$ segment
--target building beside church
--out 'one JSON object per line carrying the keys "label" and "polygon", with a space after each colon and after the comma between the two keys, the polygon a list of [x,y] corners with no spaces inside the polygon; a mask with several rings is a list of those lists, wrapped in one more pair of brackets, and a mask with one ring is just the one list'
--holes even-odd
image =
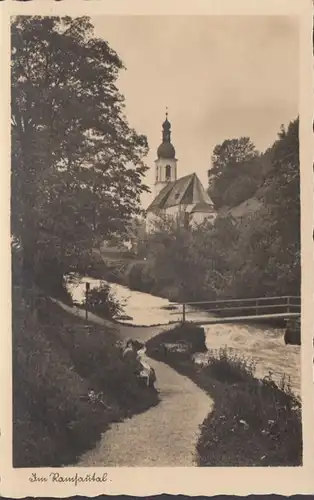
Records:
{"label": "building beside church", "polygon": [[206,219],[213,221],[217,215],[212,201],[206,192],[201,182],[196,174],[192,173],[181,178],[177,178],[177,162],[175,149],[171,142],[171,126],[166,112],[166,119],[162,126],[162,142],[157,150],[157,158],[155,161],[155,198],[147,209],[146,218],[146,232],[152,232],[155,227],[154,223],[160,216],[173,217],[181,226],[192,228],[201,223]]}

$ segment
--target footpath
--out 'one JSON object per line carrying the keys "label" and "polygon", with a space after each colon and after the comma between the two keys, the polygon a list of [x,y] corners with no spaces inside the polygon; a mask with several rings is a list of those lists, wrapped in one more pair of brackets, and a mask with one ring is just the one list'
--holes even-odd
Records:
{"label": "footpath", "polygon": [[[164,363],[149,359],[150,364],[155,370],[157,379],[156,386],[160,396],[160,403],[147,411],[122,422],[112,424],[109,430],[105,432],[95,448],[85,453],[76,465],[81,467],[96,466],[116,466],[123,467],[157,466],[161,467],[174,466],[196,466],[195,448],[200,432],[200,426],[213,407],[213,402],[210,397],[189,379],[181,375]],[[110,326],[115,326],[121,339],[133,338],[144,342],[166,329],[167,325],[147,327],[135,327],[113,323],[89,312],[88,317],[89,321]],[[79,308],[67,306],[61,302],[54,300],[66,311],[75,315],[85,317],[85,311]]]}

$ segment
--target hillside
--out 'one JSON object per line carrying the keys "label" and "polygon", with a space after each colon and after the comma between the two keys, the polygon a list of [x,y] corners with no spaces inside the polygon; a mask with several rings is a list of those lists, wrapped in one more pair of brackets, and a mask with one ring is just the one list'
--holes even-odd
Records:
{"label": "hillside", "polygon": [[[96,444],[101,434],[107,430],[111,423],[140,412],[158,403],[157,393],[139,385],[138,380],[128,365],[122,361],[117,343],[117,332],[106,327],[88,323],[63,311],[55,304],[45,297],[39,295],[21,294],[21,290],[16,288],[13,295],[13,389],[14,427],[13,460],[15,467],[58,466],[74,464],[82,453]],[[101,393],[101,401],[92,402],[87,395],[90,390]],[[34,310],[30,305],[34,300],[42,304]]]}
{"label": "hillside", "polygon": [[229,215],[236,219],[240,219],[248,215],[252,215],[260,210],[263,204],[261,200],[259,200],[255,195],[247,200],[232,208],[228,207],[223,207],[219,210],[219,214],[223,216]]}

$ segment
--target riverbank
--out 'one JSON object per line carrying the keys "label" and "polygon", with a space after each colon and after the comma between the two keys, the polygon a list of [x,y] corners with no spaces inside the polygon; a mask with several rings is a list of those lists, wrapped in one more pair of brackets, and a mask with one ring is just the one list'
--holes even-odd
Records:
{"label": "riverbank", "polygon": [[[40,308],[33,310],[30,306],[21,296],[13,295],[13,412],[13,462],[15,467],[56,467],[75,463],[84,451],[94,448],[104,432],[108,430],[113,423],[143,412],[159,403],[158,392],[139,384],[139,380],[126,364],[122,361],[117,343],[120,338],[118,329],[112,323],[92,323],[61,309],[59,305],[42,296],[40,300]],[[91,390],[99,397],[91,397]]]}
{"label": "riverbank", "polygon": [[197,446],[198,466],[298,466],[302,464],[302,438],[301,405],[299,399],[292,392],[287,379],[281,378],[281,382],[277,385],[272,378],[256,378],[256,367],[254,358],[235,353],[232,349],[222,348],[207,353],[207,363],[203,365],[195,363],[194,357],[178,350],[166,352],[163,347],[165,343],[174,344],[173,331],[161,334],[148,342],[147,346],[148,354],[155,359],[166,363],[181,374],[187,376],[210,396],[215,402],[214,408],[205,419],[201,427],[201,433]]}
{"label": "riverbank", "polygon": [[[290,376],[292,387],[296,394],[300,394],[300,382],[301,378],[300,367],[300,346],[286,346],[284,340],[284,330],[280,328],[269,327],[267,324],[220,324],[204,326],[206,334],[206,345],[208,349],[219,349],[227,345],[239,354],[254,358],[258,360],[257,376],[262,378],[271,372],[274,379],[279,382],[284,373]],[[180,323],[182,319],[181,307],[166,300],[149,294],[131,290],[124,286],[111,284],[112,291],[117,300],[123,305],[124,313],[133,319],[119,322],[119,328],[124,328],[128,331],[130,336],[137,335],[137,327],[143,336],[146,329],[145,339],[149,334],[149,329],[154,327],[154,334],[157,334],[159,329],[166,330],[172,322]],[[99,286],[100,280],[85,277],[80,279],[71,291],[76,302],[84,300],[85,282],[89,282],[91,287]],[[211,316],[203,311],[191,314],[192,319],[205,322]],[[206,361],[206,352],[198,357],[198,362]]]}
{"label": "riverbank", "polygon": [[[150,280],[147,273],[152,264],[147,260],[142,260],[126,261],[123,267],[120,261],[116,268],[112,262],[110,269],[106,267],[105,263],[99,261],[89,268],[88,275],[94,280],[102,280],[110,284],[113,288],[122,287],[129,290],[135,294],[140,293],[146,296],[151,296],[162,301],[167,301],[171,304],[177,304],[178,313],[174,321],[182,319],[182,308],[179,304],[183,302],[182,295],[178,286],[173,285],[169,286],[162,286],[157,282]],[[284,329],[286,325],[286,318],[266,318],[248,319],[245,324],[249,325]],[[197,315],[204,318],[213,316],[213,313],[208,313],[206,309],[214,307],[213,305],[199,304],[197,309],[187,306],[186,311],[187,320],[193,321]],[[236,316],[247,316],[253,314],[244,297],[243,302],[238,301]],[[259,307],[260,314],[270,313],[268,307],[270,303],[274,307],[272,297],[267,300],[264,296],[263,301],[265,308]],[[223,311],[223,313],[215,313],[215,316],[233,316],[234,312]],[[197,299],[198,300],[208,300],[208,295]],[[210,300],[219,300],[219,296],[214,299],[213,296]],[[188,313],[193,309],[197,313]],[[225,301],[225,296],[220,299]],[[282,312],[280,308],[277,311]]]}

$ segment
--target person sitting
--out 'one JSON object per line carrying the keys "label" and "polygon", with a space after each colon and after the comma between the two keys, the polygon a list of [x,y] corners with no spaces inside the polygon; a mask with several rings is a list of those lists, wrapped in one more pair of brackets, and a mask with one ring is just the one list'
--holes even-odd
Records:
{"label": "person sitting", "polygon": [[154,385],[156,381],[156,374],[154,368],[149,364],[147,356],[145,354],[146,349],[145,348],[143,349],[138,351],[138,353],[137,358],[141,366],[141,370],[139,375],[141,379],[143,379],[147,387],[154,387]]}

